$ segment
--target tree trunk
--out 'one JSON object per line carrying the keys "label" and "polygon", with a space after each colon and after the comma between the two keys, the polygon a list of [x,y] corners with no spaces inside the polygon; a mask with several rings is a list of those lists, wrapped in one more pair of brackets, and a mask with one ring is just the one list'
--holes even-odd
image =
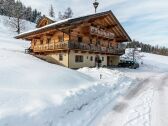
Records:
{"label": "tree trunk", "polygon": [[21,19],[17,18],[17,33],[20,34],[20,20]]}

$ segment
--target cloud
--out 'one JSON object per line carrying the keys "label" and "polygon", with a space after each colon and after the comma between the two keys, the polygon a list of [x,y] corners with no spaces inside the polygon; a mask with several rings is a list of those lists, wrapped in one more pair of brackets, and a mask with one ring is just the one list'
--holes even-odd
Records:
{"label": "cloud", "polygon": [[[98,0],[100,3],[98,10],[99,12],[108,10],[112,10],[121,23],[132,38],[140,41],[154,45],[167,46],[168,48],[168,22],[167,24],[168,18],[168,1],[166,0]],[[73,11],[75,16],[79,16],[94,13],[94,9],[92,4],[94,0],[46,0],[20,0],[23,1],[26,5],[30,5],[34,8],[36,8],[44,14],[48,15],[48,11],[51,4],[55,7],[56,17],[58,13],[60,11],[64,11],[67,7],[71,7]]]}

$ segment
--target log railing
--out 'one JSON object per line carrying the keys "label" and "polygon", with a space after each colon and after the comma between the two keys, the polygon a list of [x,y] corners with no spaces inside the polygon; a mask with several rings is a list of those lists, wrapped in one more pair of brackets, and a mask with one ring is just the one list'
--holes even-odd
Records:
{"label": "log railing", "polygon": [[54,51],[63,49],[66,50],[68,49],[79,50],[94,52],[106,53],[113,54],[124,54],[125,52],[125,50],[123,49],[109,47],[105,47],[97,46],[93,44],[78,43],[76,42],[58,42],[60,43],[56,43],[50,44],[40,45],[34,46],[33,51],[36,52]]}

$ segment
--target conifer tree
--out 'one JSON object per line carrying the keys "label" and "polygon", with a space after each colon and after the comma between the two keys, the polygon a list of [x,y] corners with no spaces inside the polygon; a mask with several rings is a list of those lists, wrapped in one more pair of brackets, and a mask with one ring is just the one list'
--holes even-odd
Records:
{"label": "conifer tree", "polygon": [[49,16],[55,18],[55,14],[52,4],[49,11]]}

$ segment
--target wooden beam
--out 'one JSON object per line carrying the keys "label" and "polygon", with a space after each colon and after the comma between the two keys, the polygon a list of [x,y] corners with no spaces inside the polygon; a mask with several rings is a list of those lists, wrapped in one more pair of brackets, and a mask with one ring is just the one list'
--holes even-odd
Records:
{"label": "wooden beam", "polygon": [[[125,38],[122,36],[125,36],[125,34],[121,28],[122,27],[115,27],[115,29],[117,29],[122,37]],[[109,16],[109,17],[112,21],[116,21],[115,20],[113,16]],[[120,24],[117,25],[120,26]]]}
{"label": "wooden beam", "polygon": [[48,33],[44,34],[48,37],[52,37],[54,35],[50,33]]}
{"label": "wooden beam", "polygon": [[33,37],[33,39],[40,39],[40,37]]}
{"label": "wooden beam", "polygon": [[[115,29],[117,27],[110,28],[112,29],[110,30],[114,31],[114,32],[117,36],[121,36],[120,35],[119,31]],[[106,19],[110,22],[112,22],[109,24],[114,24],[115,25],[113,21],[108,17],[110,16],[107,16]]]}
{"label": "wooden beam", "polygon": [[118,25],[116,24],[112,24],[114,25],[110,25],[106,26],[107,29],[116,27]]}

